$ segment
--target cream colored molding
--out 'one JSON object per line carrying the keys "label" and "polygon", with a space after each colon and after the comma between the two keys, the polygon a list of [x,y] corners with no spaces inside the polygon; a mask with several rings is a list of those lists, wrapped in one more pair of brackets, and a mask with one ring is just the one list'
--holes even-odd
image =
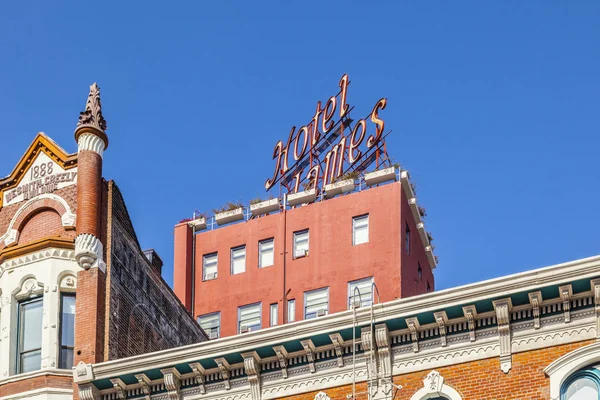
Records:
{"label": "cream colored molding", "polygon": [[121,400],[125,400],[126,398],[126,386],[124,382],[119,378],[114,378],[110,380],[110,381],[114,389],[118,399]]}
{"label": "cream colored molding", "polygon": [[379,367],[378,372],[377,392],[374,394],[374,398],[381,398],[386,399],[390,396],[392,389],[392,372],[391,349],[391,340],[387,324],[379,324],[375,326],[375,336],[377,348],[378,364]]}
{"label": "cream colored molding", "polygon": [[8,259],[1,264],[0,265],[0,271],[8,270],[50,258],[61,259],[70,261],[74,259],[74,251],[68,249],[48,248],[46,249],[12,258]]}
{"label": "cream colored molding", "polygon": [[596,338],[600,340],[600,279],[592,279],[591,282],[591,287],[594,298],[595,313],[596,321]]}
{"label": "cream colored molding", "polygon": [[71,292],[75,293],[76,292],[77,284],[77,279],[73,274],[69,273],[66,273],[61,276],[60,281],[58,286],[60,291],[63,292]]}
{"label": "cream colored molding", "polygon": [[98,136],[94,134],[84,134],[79,136],[78,141],[78,152],[85,151],[92,151],[98,154],[102,159],[103,153],[105,149],[105,142]]}
{"label": "cream colored molding", "polygon": [[586,346],[581,347],[566,354],[554,361],[544,369],[545,374],[550,378],[550,399],[556,399],[560,398],[560,390],[563,383],[571,374],[579,369],[592,364],[600,362],[600,341]]}
{"label": "cream colored molding", "polygon": [[226,390],[230,390],[231,389],[230,380],[230,376],[229,372],[230,370],[230,366],[228,362],[227,362],[225,358],[218,358],[214,360],[216,363],[220,371],[222,379],[224,380],[224,382]]}
{"label": "cream colored molding", "polygon": [[446,325],[448,321],[447,315],[445,311],[441,311],[439,312],[435,312],[434,314],[434,318],[438,326],[440,337],[441,346],[444,347],[447,345],[446,332]]}
{"label": "cream colored molding", "polygon": [[251,396],[252,394],[252,400],[261,400],[262,396],[261,388],[260,367],[260,358],[255,351],[248,353],[243,353],[242,356],[244,360],[244,370],[248,378],[248,382],[250,386]]}
{"label": "cream colored molding", "polygon": [[167,391],[168,399],[173,400],[179,400],[180,398],[181,375],[176,368],[169,368],[165,369],[161,369],[161,373],[163,373],[163,382]]}
{"label": "cream colored molding", "polygon": [[420,325],[418,319],[415,317],[411,317],[413,318],[408,318],[405,320],[409,330],[411,338],[413,351],[415,353],[419,351],[419,331]]}
{"label": "cream colored molding", "polygon": [[445,384],[444,379],[438,372],[434,370],[427,375],[423,381],[423,387],[412,396],[409,400],[424,400],[436,397],[440,397],[451,400],[462,400],[462,398],[456,390]]}
{"label": "cream colored molding", "polygon": [[44,291],[44,283],[38,282],[36,278],[32,276],[29,276],[24,279],[19,287],[13,294],[15,300],[20,301],[25,300],[32,297],[42,295]]}
{"label": "cream colored molding", "polygon": [[332,342],[337,359],[338,363],[338,367],[344,367],[343,354],[344,341],[342,337],[339,333],[336,333],[334,334],[329,335],[330,339]]}
{"label": "cream colored molding", "polygon": [[104,272],[105,272],[106,265],[103,259],[103,246],[99,239],[93,235],[88,233],[78,235],[75,240],[75,258],[80,267],[86,270],[93,267],[97,267]]}
{"label": "cream colored molding", "polygon": [[463,313],[467,320],[467,324],[469,331],[470,342],[474,342],[476,339],[476,323],[477,315],[476,306],[472,305],[462,307]]}
{"label": "cream colored molding", "polygon": [[206,373],[205,370],[200,363],[190,363],[189,365],[192,370],[192,372],[194,376],[195,382],[198,386],[201,395],[206,393],[205,382],[206,378],[205,377]]}
{"label": "cream colored molding", "polygon": [[572,294],[572,286],[570,284],[559,287],[559,291],[562,301],[562,305],[564,313],[564,322],[568,324],[571,320],[570,311],[570,306]]}
{"label": "cream colored molding", "polygon": [[330,400],[330,398],[325,392],[321,391],[315,395],[314,400]]}
{"label": "cream colored molding", "polygon": [[[370,324],[369,326],[361,328],[361,346],[364,351],[364,355],[366,363],[367,375],[369,380],[377,378],[377,367],[376,352],[374,340]],[[374,393],[370,393],[371,397]]]}
{"label": "cream colored molding", "polygon": [[284,346],[274,346],[273,349],[276,355],[278,360],[279,366],[280,367],[283,379],[287,379],[288,377],[287,364],[288,353]]}
{"label": "cream colored molding", "polygon": [[497,323],[498,327],[498,333],[500,345],[500,361],[501,369],[504,373],[508,373],[512,367],[511,331],[510,324],[512,305],[511,298],[506,298],[504,299],[493,301],[493,305],[496,312]]}
{"label": "cream colored molding", "polygon": [[540,326],[540,306],[542,303],[542,295],[540,291],[530,292],[528,295],[530,303],[532,307],[532,312],[534,320],[534,328],[539,330]]}
{"label": "cream colored molding", "polygon": [[301,341],[301,344],[305,352],[307,360],[309,364],[310,371],[311,373],[315,373],[316,372],[314,355],[315,347],[312,341],[313,340],[307,339],[309,340],[305,340]]}
{"label": "cream colored molding", "polygon": [[41,388],[23,392],[16,393],[12,395],[3,396],[2,400],[42,399],[61,400],[73,400],[73,389],[56,388],[50,387],[45,387]]}
{"label": "cream colored molding", "polygon": [[145,400],[150,400],[151,396],[152,389],[151,388],[151,382],[149,378],[144,374],[140,374],[136,374],[135,377],[138,382],[139,386],[140,384],[140,389],[143,395]]}
{"label": "cream colored molding", "polygon": [[79,399],[82,400],[99,400],[100,398],[99,392],[97,388],[92,384],[88,383],[88,384],[79,385]]}
{"label": "cream colored molding", "polygon": [[74,227],[75,225],[76,218],[69,205],[62,197],[52,193],[47,193],[35,197],[22,204],[13,216],[8,226],[6,233],[0,236],[0,241],[4,241],[6,247],[18,241],[19,233],[14,227],[17,220],[27,207],[33,203],[46,199],[54,200],[61,204],[65,208],[66,212],[61,217],[63,227]]}

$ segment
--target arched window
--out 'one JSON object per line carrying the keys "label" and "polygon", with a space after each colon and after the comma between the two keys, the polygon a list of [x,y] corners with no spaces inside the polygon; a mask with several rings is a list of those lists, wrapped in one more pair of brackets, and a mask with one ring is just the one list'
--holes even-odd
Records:
{"label": "arched window", "polygon": [[586,368],[576,372],[566,379],[561,388],[561,400],[600,400],[600,371],[595,368]]}

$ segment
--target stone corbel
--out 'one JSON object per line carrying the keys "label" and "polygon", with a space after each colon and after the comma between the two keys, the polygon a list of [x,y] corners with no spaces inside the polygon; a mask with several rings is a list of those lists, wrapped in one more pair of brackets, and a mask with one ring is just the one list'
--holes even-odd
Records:
{"label": "stone corbel", "polygon": [[391,341],[387,325],[384,323],[375,326],[375,337],[377,348],[379,363],[379,376],[380,378],[379,391],[383,393],[385,399],[392,391],[392,372],[391,349]]}
{"label": "stone corbel", "polygon": [[230,366],[228,362],[223,358],[218,358],[214,360],[216,363],[220,371],[222,379],[224,380],[224,382],[226,390],[230,390],[231,386],[230,385],[230,373],[229,375]]}
{"label": "stone corbel", "polygon": [[311,373],[315,373],[316,372],[314,355],[315,347],[312,341],[313,340],[307,339],[309,340],[305,340],[301,341],[301,345],[303,346],[307,359],[309,367]]}
{"label": "stone corbel", "polygon": [[476,340],[476,329],[477,311],[475,305],[470,305],[462,307],[464,316],[467,320],[467,325],[468,325],[470,341],[473,342]]}
{"label": "stone corbel", "polygon": [[180,396],[181,376],[179,372],[176,368],[169,368],[167,369],[162,369],[161,371],[163,374],[163,382],[167,391],[168,398],[171,400],[179,400]]}
{"label": "stone corbel", "polygon": [[344,366],[343,355],[343,351],[344,341],[340,334],[339,333],[335,333],[330,335],[329,336],[333,344],[335,352],[337,357],[337,361],[338,367],[342,367]]}
{"label": "stone corbel", "polygon": [[87,364],[82,361],[80,361],[77,365],[74,370],[73,377],[75,383],[84,383],[91,382],[94,378],[94,373],[91,364]]}
{"label": "stone corbel", "polygon": [[242,353],[244,361],[244,369],[247,376],[251,391],[252,400],[261,400],[262,396],[261,384],[260,375],[260,358],[256,352]]}
{"label": "stone corbel", "polygon": [[415,316],[411,318],[407,318],[406,321],[408,327],[410,332],[412,342],[413,352],[416,352],[415,353],[419,351],[419,346],[418,342],[419,338],[419,331],[420,325],[418,320]]}
{"label": "stone corbel", "polygon": [[205,394],[206,393],[205,384],[205,370],[200,363],[190,363],[189,365],[192,370],[192,372],[194,376],[195,381],[199,388],[201,394]]}
{"label": "stone corbel", "polygon": [[447,346],[446,329],[446,325],[448,321],[447,315],[445,311],[441,311],[439,312],[435,312],[434,315],[435,320],[438,326],[439,330],[441,345],[443,347]]}
{"label": "stone corbel", "polygon": [[569,323],[571,321],[570,312],[570,306],[572,294],[572,287],[569,283],[569,285],[559,286],[559,290],[562,301],[563,308],[564,314],[564,319],[565,323]]}
{"label": "stone corbel", "polygon": [[5,246],[6,247],[8,247],[12,245],[17,243],[19,238],[19,231],[15,229],[9,229],[8,234],[4,240]]}
{"label": "stone corbel", "polygon": [[500,359],[501,369],[504,373],[508,373],[512,367],[511,331],[510,324],[512,305],[510,298],[502,299],[493,301],[493,305],[496,313],[497,322],[500,345]]}
{"label": "stone corbel", "polygon": [[[361,328],[361,345],[364,351],[366,361],[367,371],[367,380],[370,381],[377,377],[377,363],[375,349],[375,344],[372,331],[370,326]],[[369,398],[372,398],[376,393],[378,389],[377,385],[370,385],[369,390]]]}
{"label": "stone corbel", "polygon": [[542,303],[542,295],[540,291],[535,291],[537,292],[532,292],[528,294],[530,303],[532,307],[532,312],[534,320],[534,329],[538,329],[541,327],[540,318],[540,307]]}
{"label": "stone corbel", "polygon": [[78,385],[79,399],[82,400],[98,400],[100,399],[100,395],[98,389],[91,383],[86,384]]}
{"label": "stone corbel", "polygon": [[288,353],[284,346],[275,346],[277,347],[273,347],[273,349],[278,359],[279,365],[281,369],[282,377],[286,380],[288,376],[287,367],[287,363]]}
{"label": "stone corbel", "polygon": [[594,300],[596,320],[596,338],[600,340],[600,279],[591,280],[591,288],[594,296]]}
{"label": "stone corbel", "polygon": [[149,378],[144,374],[140,374],[136,374],[135,377],[139,384],[145,400],[149,400],[151,395],[151,382]]}
{"label": "stone corbel", "polygon": [[125,400],[126,398],[126,386],[124,382],[119,378],[114,378],[116,379],[110,379],[110,381],[114,389],[116,390],[117,398],[121,400]]}

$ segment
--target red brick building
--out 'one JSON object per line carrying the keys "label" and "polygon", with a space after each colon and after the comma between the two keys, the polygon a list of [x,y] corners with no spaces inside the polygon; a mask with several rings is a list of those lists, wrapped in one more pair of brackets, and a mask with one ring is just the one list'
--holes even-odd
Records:
{"label": "red brick building", "polygon": [[175,256],[174,289],[176,293],[212,338],[236,334],[289,322],[312,318],[349,309],[355,286],[360,294],[362,305],[367,306],[373,302],[385,302],[434,290],[433,269],[436,263],[407,172],[400,173],[392,167],[389,181],[369,187],[361,176],[353,192],[303,205],[292,206],[284,199],[266,201],[277,204],[273,213],[252,215],[254,206],[244,210],[250,216],[239,223],[218,227],[214,217],[208,220],[213,229],[195,232],[195,222],[184,222],[175,227]]}
{"label": "red brick building", "polygon": [[161,276],[162,262],[153,250],[143,252],[137,239],[123,198],[116,184],[102,177],[102,156],[108,145],[105,122],[102,116],[99,89],[95,84],[91,86],[85,109],[80,115],[75,134],[78,151],[74,153],[67,152],[43,133],[38,134],[10,175],[0,180],[0,399],[70,399],[78,396],[73,390],[73,366],[81,362],[84,367],[75,374],[81,377],[86,376],[85,363],[105,361],[199,342],[207,338],[191,316],[183,307]]}

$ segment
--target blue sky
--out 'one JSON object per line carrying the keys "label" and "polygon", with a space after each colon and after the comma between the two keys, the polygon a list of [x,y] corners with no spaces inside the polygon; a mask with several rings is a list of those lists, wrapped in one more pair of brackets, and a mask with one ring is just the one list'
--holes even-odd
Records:
{"label": "blue sky", "polygon": [[433,234],[440,263],[435,273],[437,290],[597,254],[599,249],[598,152],[600,125],[600,1],[410,2],[67,2],[22,1],[3,4],[0,10],[0,175],[7,176],[38,131],[44,131],[70,152],[77,150],[72,134],[91,82],[99,82],[111,145],[105,154],[104,177],[115,179],[125,197],[143,248],[154,247],[165,261],[164,277],[172,283],[173,225],[196,210],[209,211],[231,200],[247,201],[264,193],[264,182],[273,171],[272,148],[290,129],[311,119],[317,101],[336,93],[340,76],[350,74],[349,100],[360,116],[366,115],[381,96],[389,100],[383,116],[392,133],[387,141],[390,154],[410,171],[417,185],[418,198],[428,211],[426,226]]}

